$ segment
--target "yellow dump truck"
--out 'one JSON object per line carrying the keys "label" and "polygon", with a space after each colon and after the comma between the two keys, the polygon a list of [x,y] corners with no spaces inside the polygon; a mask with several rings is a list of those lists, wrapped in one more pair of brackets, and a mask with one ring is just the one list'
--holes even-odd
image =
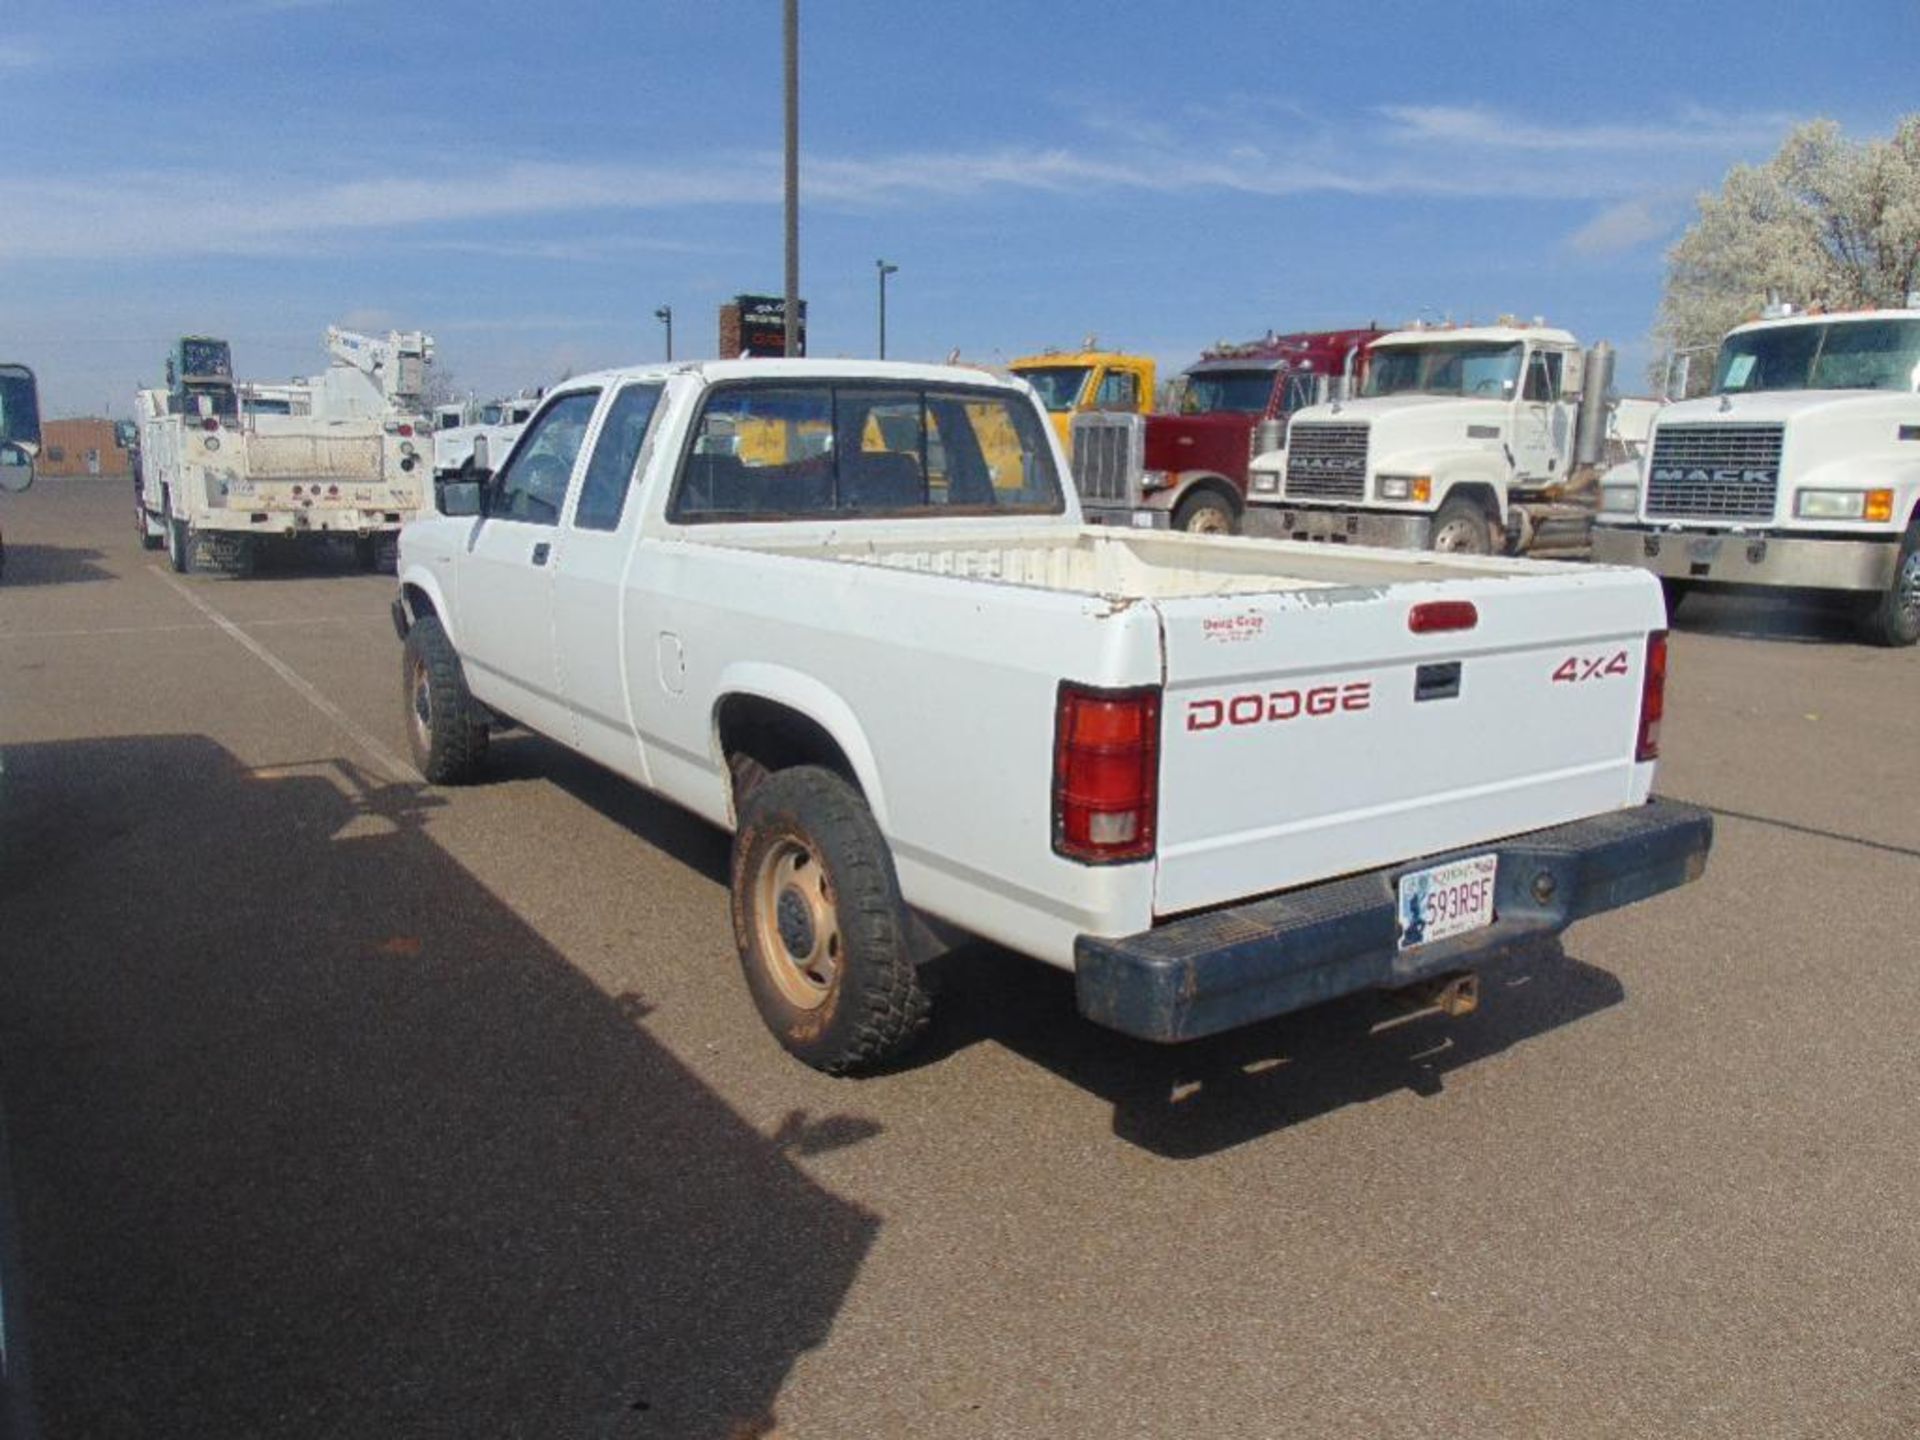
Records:
{"label": "yellow dump truck", "polygon": [[1153,413],[1156,373],[1152,358],[1118,352],[1084,349],[1077,352],[1049,352],[1013,360],[1009,370],[1034,386],[1063,444],[1071,455],[1073,415],[1090,411]]}

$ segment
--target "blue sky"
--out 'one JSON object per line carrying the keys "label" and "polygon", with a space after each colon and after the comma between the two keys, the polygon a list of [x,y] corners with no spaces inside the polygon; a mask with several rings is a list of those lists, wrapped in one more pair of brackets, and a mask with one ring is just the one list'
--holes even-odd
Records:
{"label": "blue sky", "polygon": [[[1638,377],[1667,245],[1731,162],[1764,160],[1796,121],[1830,115],[1855,136],[1882,135],[1911,106],[1920,6],[1908,0],[1852,4],[1162,4],[802,0],[802,276],[815,355],[873,353],[876,257],[901,266],[888,291],[892,356],[997,360],[1087,336],[1182,366],[1208,343],[1282,329],[1535,313],[1618,346]],[[229,335],[242,374],[269,379],[320,369],[328,322],[429,329],[458,385],[488,394],[662,352],[656,306],[674,306],[678,356],[712,354],[717,306],[733,293],[781,289],[780,12],[777,0],[614,0],[610,3],[403,5],[391,0],[181,0],[163,5],[10,0],[0,21],[0,350],[39,369],[50,413],[127,413],[135,384],[157,382],[168,339],[184,331]]]}

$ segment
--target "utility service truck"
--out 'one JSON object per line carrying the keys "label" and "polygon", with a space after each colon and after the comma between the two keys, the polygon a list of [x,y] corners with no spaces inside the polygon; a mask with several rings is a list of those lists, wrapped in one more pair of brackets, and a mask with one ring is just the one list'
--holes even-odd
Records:
{"label": "utility service truck", "polygon": [[[1589,352],[1566,330],[1506,321],[1491,326],[1419,326],[1381,336],[1373,343],[1357,398],[1337,399],[1295,413],[1283,445],[1255,460],[1251,495],[1285,538],[1470,553],[1583,553],[1587,548],[1602,466],[1624,456],[1635,437],[1619,428],[1610,392],[1613,352],[1603,341]],[[1643,426],[1653,407],[1644,401],[1628,413]]]}
{"label": "utility service truck", "polygon": [[[32,487],[41,442],[37,381],[33,372],[24,365],[0,363],[0,493],[20,493]],[[0,576],[4,576],[5,554],[4,539],[0,537]]]}
{"label": "utility service truck", "polygon": [[234,381],[229,343],[210,337],[187,337],[176,343],[168,362],[166,388],[138,391],[135,405],[142,435],[136,514],[143,545],[168,548],[174,569],[208,568],[238,574],[250,572],[262,542],[353,543],[363,565],[390,563],[399,526],[430,504],[429,437],[419,398],[433,353],[432,338],[416,332],[377,339],[331,328],[326,334],[331,363],[321,375],[282,384]]}
{"label": "utility service truck", "polygon": [[1662,578],[1671,612],[1693,587],[1839,593],[1852,598],[1868,639],[1887,646],[1911,646],[1920,636],[1920,308],[1843,313],[1800,313],[1775,305],[1767,317],[1731,330],[1720,346],[1712,394],[1665,407],[1654,426],[1651,449],[1639,470],[1610,473],[1593,535],[1595,559],[1645,568]]}
{"label": "utility service truck", "polygon": [[1208,351],[1176,381],[1178,400],[1169,411],[1150,415],[1098,414],[1074,417],[1074,479],[1088,518],[1097,523],[1220,534],[1238,533],[1245,510],[1251,458],[1263,450],[1280,446],[1288,416],[1335,393],[1354,375],[1379,332],[1371,328],[1269,335],[1250,344],[1218,346]]}
{"label": "utility service truck", "polygon": [[[1151,1040],[1180,1041],[1367,988],[1407,990],[1455,1011],[1473,1002],[1472,966],[1516,943],[1681,884],[1702,873],[1712,825],[1702,810],[1651,798],[1668,655],[1659,586],[1642,572],[1464,555],[1416,555],[1084,526],[1057,438],[1025,385],[954,367],[795,359],[650,366],[574,378],[555,388],[488,483],[448,485],[442,514],[406,527],[394,611],[411,754],[430,783],[466,781],[482,769],[492,727],[521,722],[733,832],[732,918],[748,990],[782,1045],[806,1062],[836,1073],[878,1064],[910,1042],[928,1014],[921,965],[945,944],[972,933],[1074,973],[1080,1010],[1095,1021]],[[789,430],[789,444],[740,447],[739,435],[761,425]]]}
{"label": "utility service truck", "polygon": [[1079,352],[1048,351],[1014,360],[1007,369],[1034,387],[1054,429],[1071,455],[1074,418],[1085,413],[1112,413],[1151,414],[1156,406],[1156,365],[1153,358],[1097,349],[1090,338]]}

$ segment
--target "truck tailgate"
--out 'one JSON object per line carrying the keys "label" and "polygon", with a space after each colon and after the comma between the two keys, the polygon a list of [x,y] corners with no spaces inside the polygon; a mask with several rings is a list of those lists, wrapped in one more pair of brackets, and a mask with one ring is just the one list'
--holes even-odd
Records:
{"label": "truck tailgate", "polygon": [[[1155,913],[1172,915],[1572,820],[1644,801],[1652,769],[1634,758],[1648,634],[1666,623],[1657,585],[1631,570],[1517,567],[1510,574],[1409,584],[1227,598],[1160,600],[1166,671],[1161,757]],[[1437,602],[1469,602],[1475,615],[1471,628],[1416,633],[1412,612]]]}

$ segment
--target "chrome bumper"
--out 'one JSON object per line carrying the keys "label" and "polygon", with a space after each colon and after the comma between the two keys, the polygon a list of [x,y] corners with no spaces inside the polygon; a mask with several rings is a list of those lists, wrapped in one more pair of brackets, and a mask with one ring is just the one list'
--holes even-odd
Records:
{"label": "chrome bumper", "polygon": [[1351,509],[1319,509],[1262,501],[1248,509],[1247,533],[1262,537],[1404,549],[1427,549],[1433,522],[1430,515]]}
{"label": "chrome bumper", "polygon": [[1593,562],[1642,568],[1662,577],[1738,585],[1873,592],[1890,587],[1897,567],[1899,538],[1810,537],[1700,530],[1659,530],[1652,527],[1596,524],[1591,535]]}

